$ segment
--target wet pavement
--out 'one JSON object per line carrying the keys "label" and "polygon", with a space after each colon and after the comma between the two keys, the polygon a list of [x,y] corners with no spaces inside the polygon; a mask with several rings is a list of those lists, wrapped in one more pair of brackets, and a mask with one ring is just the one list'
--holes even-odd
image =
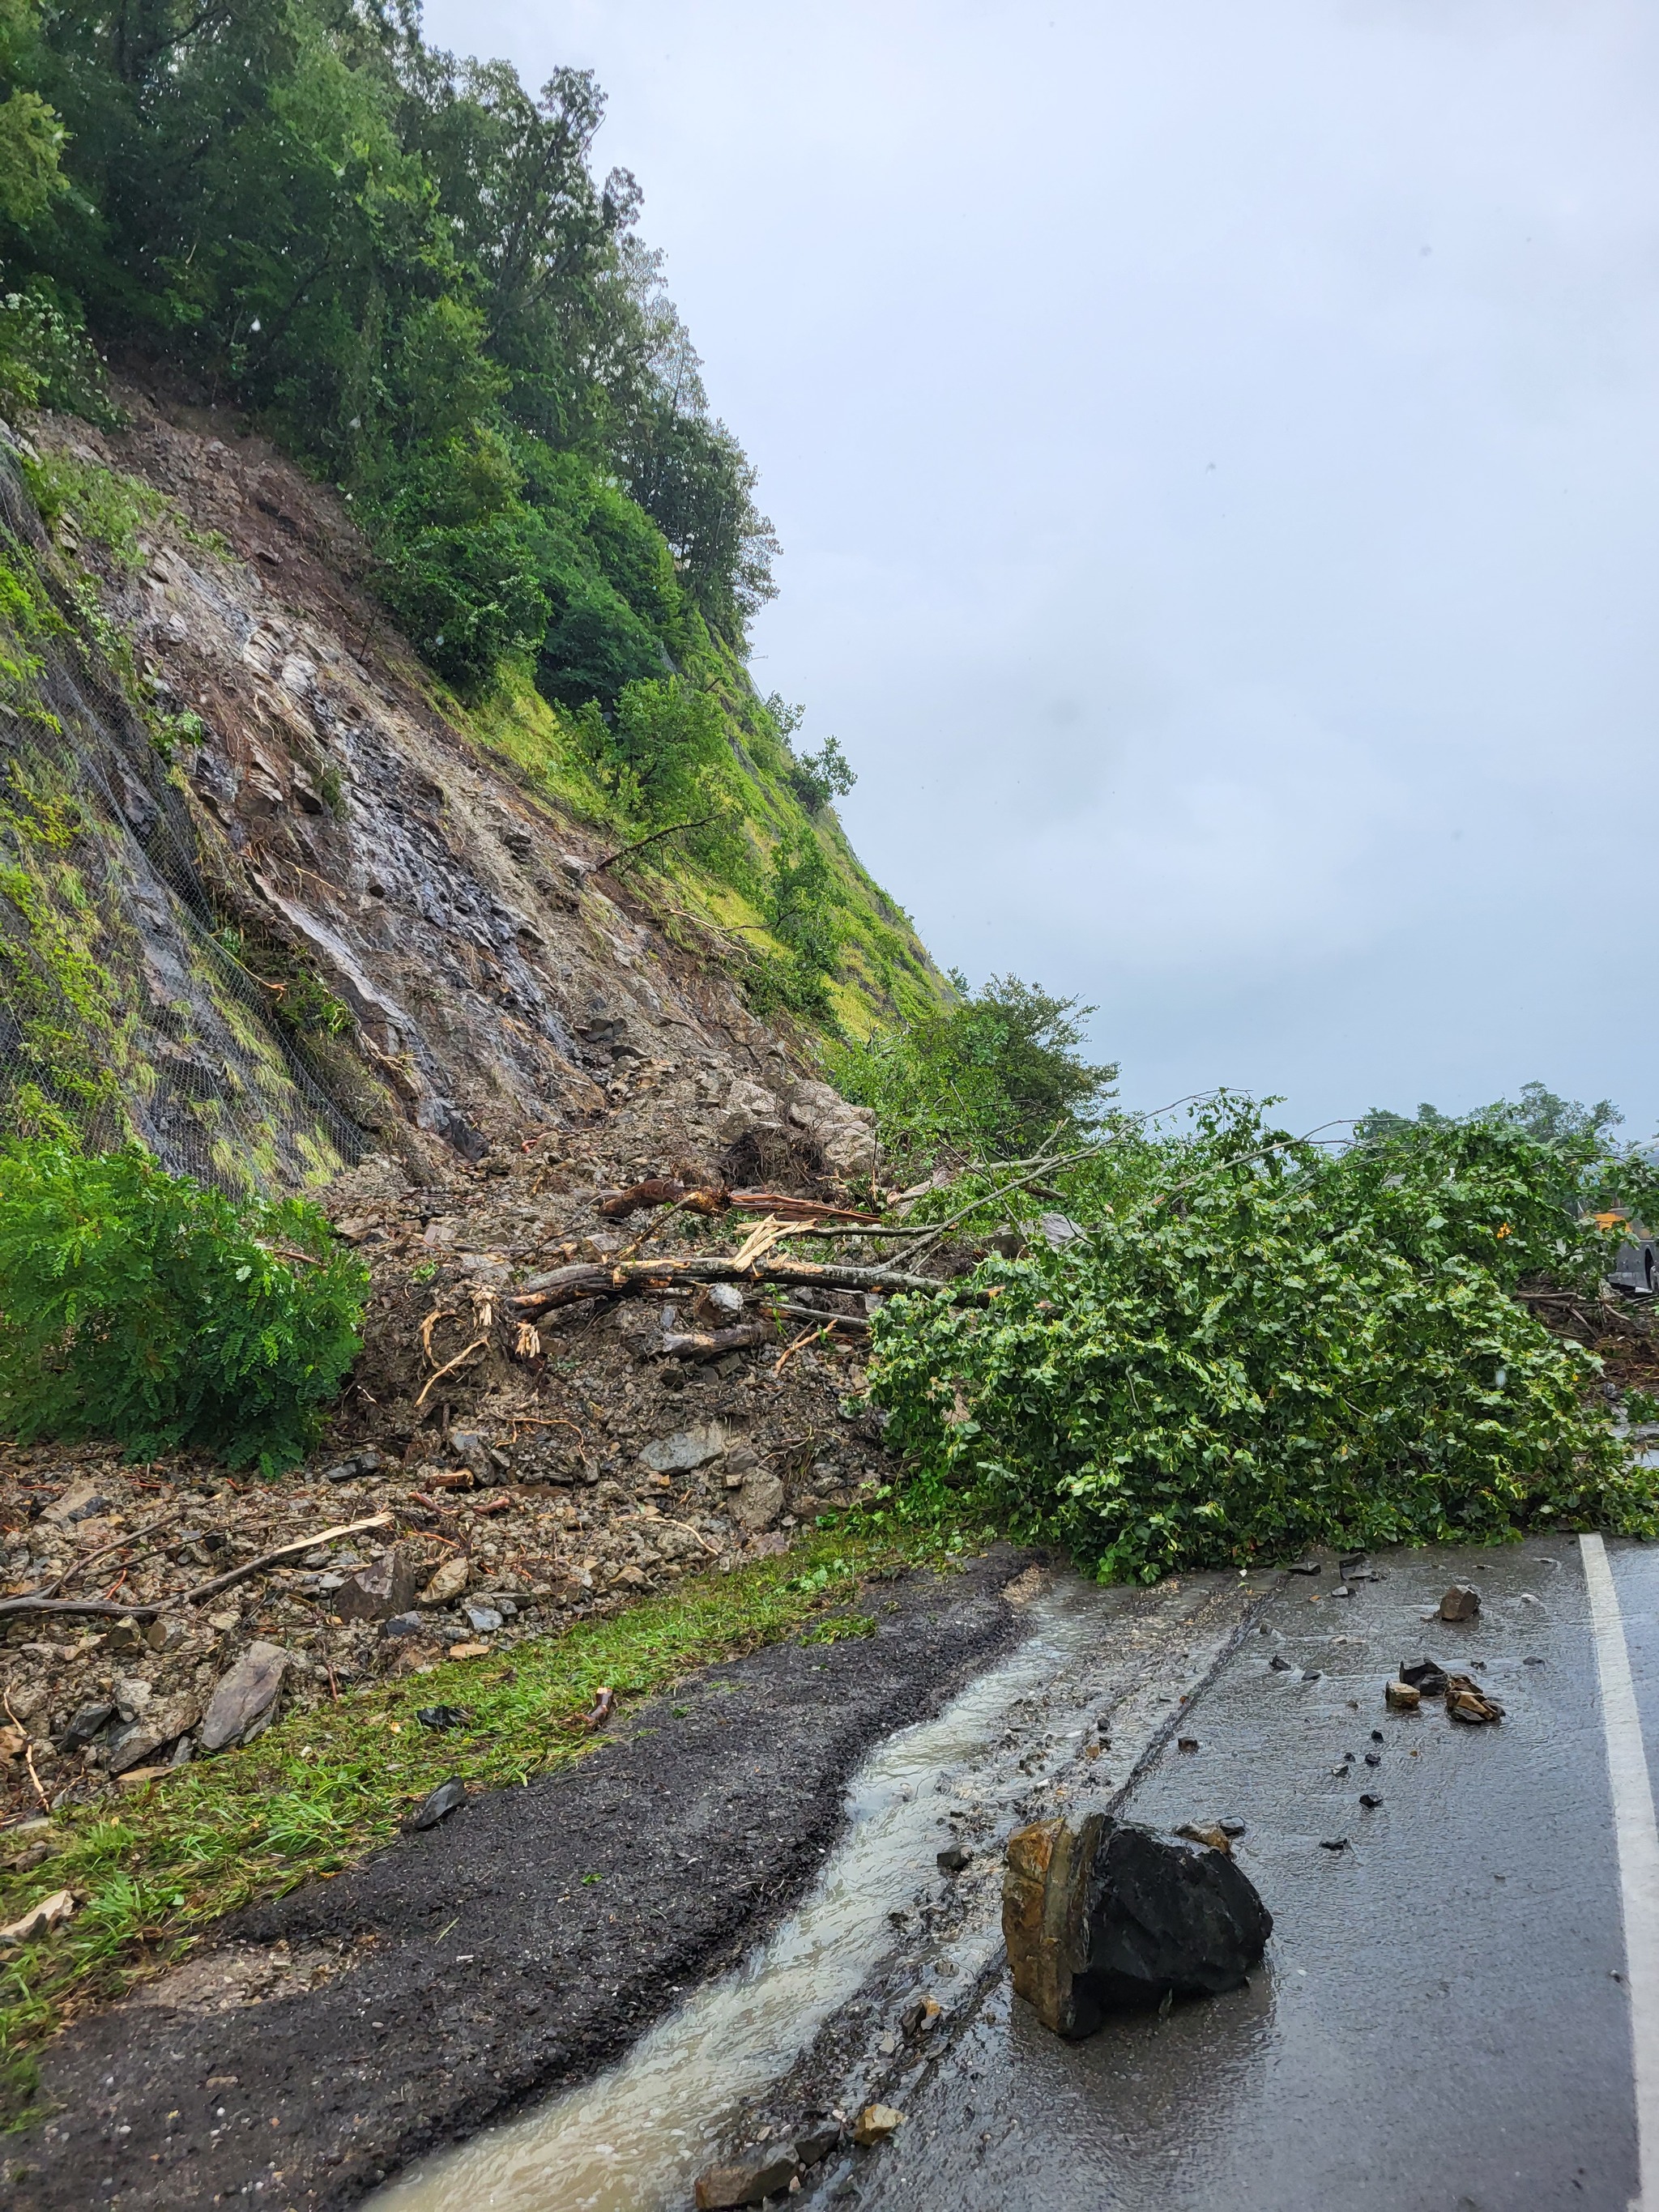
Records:
{"label": "wet pavement", "polygon": [[[999,1979],[936,2063],[896,2100],[908,2118],[890,2147],[856,2160],[830,2191],[837,2205],[969,2212],[1121,2207],[1141,2212],[1531,2212],[1565,2205],[1622,2212],[1638,2195],[1638,2148],[1621,1900],[1595,1643],[1579,1547],[1565,1538],[1504,1551],[1403,1552],[1375,1559],[1386,1577],[1335,1598],[1332,1561],[1318,1578],[1291,1577],[1192,1714],[1197,1752],[1166,1748],[1133,1794],[1131,1815],[1161,1826],[1227,1817],[1248,1824],[1236,1852],[1275,1916],[1276,1933],[1249,1988],[1112,2024],[1072,2046],[1043,2032]],[[1659,1550],[1609,1546],[1649,1759],[1659,1759]],[[1382,1686],[1398,1662],[1427,1655],[1468,1673],[1507,1708],[1502,1724],[1473,1729],[1449,1721],[1437,1701],[1409,1716],[1385,1711]],[[1459,1627],[1420,1620],[1452,1579],[1478,1586],[1480,1620]]]}
{"label": "wet pavement", "polygon": [[[799,2201],[877,2212],[1548,2212],[1548,2207],[1659,2208],[1652,2174],[1642,2196],[1632,2035],[1644,2051],[1644,1989],[1659,1983],[1659,1852],[1642,1753],[1659,1762],[1659,1549],[1558,1538],[1509,1549],[1379,1553],[1341,1588],[1328,1555],[1319,1576],[1198,1577],[1150,1592],[1101,1591],[1068,1577],[1030,1600],[1033,1635],[939,1717],[879,1746],[850,1790],[846,1829],[811,1898],[738,1972],[706,1987],[607,2074],[421,2166],[374,2200],[397,2212],[665,2212],[690,2203],[691,2175],[726,2146],[790,2135],[800,2113],[880,2100],[906,2116],[886,2145],[834,2155],[806,2177]],[[1009,1992],[998,1929],[1000,1844],[1020,1821],[1095,1804],[1160,1826],[1243,1822],[1236,1850],[1277,1922],[1264,1962],[1241,1991],[1116,2021],[1076,2045],[1043,2032]],[[1411,1715],[1388,1711],[1382,1686],[1401,1664],[1425,1656],[1469,1675],[1506,1709],[1498,1726],[1456,1724],[1437,1699]],[[1480,1591],[1480,1618],[1465,1625],[1425,1619],[1454,1580]],[[952,1837],[975,1847],[968,1872],[947,1878],[932,1860]],[[942,2007],[936,2032],[906,2028],[920,1995]],[[1608,1677],[1610,1593],[1619,1675],[1628,1648],[1628,1689]],[[1653,2065],[1646,2069],[1648,2153],[1656,2143]],[[1613,1809],[1623,1697],[1622,1826]]]}
{"label": "wet pavement", "polygon": [[[772,2084],[797,2068],[812,2094],[832,2078],[848,2098],[879,2090],[904,2039],[890,2025],[927,1987],[964,2013],[1000,1968],[1000,1842],[1013,1826],[1047,1815],[1080,1790],[1104,1802],[1180,1724],[1185,1705],[1251,1631],[1275,1578],[1197,1575],[1149,1589],[1106,1589],[1034,1570],[1007,1592],[1025,1613],[1030,1632],[1007,1657],[980,1675],[934,1718],[893,1733],[870,1755],[848,1790],[842,1835],[807,1898],[734,1972],[707,1984],[605,2073],[417,2166],[370,2200],[380,2212],[622,2212],[689,2204],[693,2178],[731,2136],[750,2133]],[[971,1852],[966,1869],[947,1876],[936,1855],[953,1844]],[[1097,1756],[1103,1716],[1112,1735],[1111,1757]]]}

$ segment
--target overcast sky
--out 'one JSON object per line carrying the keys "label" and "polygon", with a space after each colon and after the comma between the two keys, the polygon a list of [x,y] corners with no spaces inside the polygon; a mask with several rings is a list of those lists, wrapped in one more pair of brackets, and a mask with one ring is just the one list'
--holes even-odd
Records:
{"label": "overcast sky", "polygon": [[715,403],[755,459],[784,548],[781,598],[756,627],[757,682],[807,704],[806,743],[837,733],[860,777],[842,812],[860,853],[945,963],[1015,973],[1097,1005],[1095,1039],[1140,1106],[1219,1081],[1286,1094],[1305,1125],[1381,1103],[1467,1108],[1537,1077],[1576,1096],[1613,1095],[1638,1134],[1659,1126],[1656,538],[1659,538],[1659,16],[1611,0],[437,0],[427,26],[439,43],[510,58],[538,84],[560,63],[593,67],[610,98],[599,164],[631,167]]}

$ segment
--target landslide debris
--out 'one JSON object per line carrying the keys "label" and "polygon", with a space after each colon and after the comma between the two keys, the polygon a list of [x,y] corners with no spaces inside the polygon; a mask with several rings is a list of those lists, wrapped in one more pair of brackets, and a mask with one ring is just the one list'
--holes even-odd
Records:
{"label": "landslide debris", "polygon": [[[503,1152],[434,1187],[383,1156],[365,1161],[325,1194],[338,1234],[357,1247],[374,1274],[364,1349],[326,1450],[277,1482],[236,1480],[189,1457],[127,1468],[110,1450],[0,1448],[0,1595],[13,1599],[56,1585],[62,1599],[106,1601],[109,1613],[4,1615],[0,1684],[16,1741],[0,1737],[0,1803],[13,1815],[40,1800],[80,1804],[246,1740],[281,1712],[348,1694],[355,1685],[548,1633],[696,1571],[786,1550],[794,1530],[845,1508],[893,1474],[876,1422],[860,1406],[863,1300],[818,1293],[823,1322],[774,1321],[763,1292],[732,1292],[765,1340],[698,1364],[664,1352],[684,1313],[643,1300],[585,1303],[543,1317],[533,1352],[479,1318],[564,1248],[610,1254],[623,1242],[601,1208],[624,1171],[611,1130]],[[284,1547],[288,1557],[198,1604],[168,1601]],[[740,1241],[747,1223],[708,1224],[708,1249]]]}

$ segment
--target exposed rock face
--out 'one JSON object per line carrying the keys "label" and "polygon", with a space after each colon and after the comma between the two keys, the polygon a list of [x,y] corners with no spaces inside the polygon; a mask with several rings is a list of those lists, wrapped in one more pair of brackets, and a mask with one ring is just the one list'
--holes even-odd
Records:
{"label": "exposed rock face", "polygon": [[[269,1185],[317,1182],[370,1144],[434,1181],[530,1129],[580,1127],[605,1111],[625,1125],[636,1093],[672,1107],[691,1162],[713,1179],[732,1151],[739,1171],[799,1157],[833,1177],[869,1173],[874,1143],[871,1118],[805,1074],[775,1034],[750,1017],[723,969],[685,952],[630,908],[626,882],[599,872],[592,841],[436,709],[430,682],[363,588],[368,556],[343,504],[266,444],[124,386],[124,431],[46,416],[30,425],[36,444],[143,477],[189,519],[153,518],[137,574],[94,560],[105,612],[125,638],[173,738],[170,769],[116,682],[88,684],[72,652],[50,647],[46,700],[75,759],[74,781],[107,855],[93,872],[99,958],[146,1007],[131,1071],[116,1070],[124,1103],[165,1161],[235,1180],[238,1156]],[[336,999],[350,1018],[339,1036],[271,1019],[283,990],[224,951],[225,917],[244,933],[243,953],[273,953]],[[0,449],[3,519],[51,561],[46,537],[9,457]],[[641,1115],[641,1153],[652,1154],[650,1111]]]}
{"label": "exposed rock face", "polygon": [[[0,1009],[0,1058],[9,1082],[112,1084],[122,1114],[105,1113],[93,1133],[108,1142],[136,1131],[167,1164],[236,1182],[251,1176],[277,1188],[319,1179],[355,1156],[360,1140],[351,1123],[325,1096],[271,1020],[269,997],[214,935],[215,909],[189,805],[121,687],[54,634],[42,641],[32,715],[7,722],[3,744],[12,788],[23,804],[68,805],[76,834],[62,852],[27,835],[0,836],[4,859],[29,878],[29,907],[83,976],[73,1017],[50,1018],[54,958],[37,959],[35,988],[46,1020],[46,1051],[36,1059],[21,996]],[[46,564],[52,556],[11,455],[0,445],[0,523]],[[0,927],[17,943],[18,922],[0,915]]]}
{"label": "exposed rock face", "polygon": [[1015,1832],[1007,1846],[1002,1918],[1014,1985],[1047,2027],[1073,2039],[1091,2033],[1107,2012],[1159,2003],[1168,1996],[1215,1994],[1238,1986],[1261,1954],[1273,1923],[1254,1887],[1225,1850],[1180,1837],[1168,1837],[1096,1814],[1078,1822],[1047,1821]]}

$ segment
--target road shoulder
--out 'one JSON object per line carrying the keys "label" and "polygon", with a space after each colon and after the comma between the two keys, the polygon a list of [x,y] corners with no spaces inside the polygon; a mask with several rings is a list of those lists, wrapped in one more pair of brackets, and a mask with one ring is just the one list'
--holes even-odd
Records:
{"label": "road shoulder", "polygon": [[734,1961],[809,1884],[840,1823],[843,1786],[872,1741],[927,1715],[1023,1634],[1020,1615],[1000,1595],[1026,1556],[1000,1546],[955,1576],[911,1573],[865,1591],[875,1632],[833,1643],[790,1642],[702,1672],[693,1682],[641,1708],[611,1745],[568,1771],[482,1796],[431,1833],[404,1838],[363,1865],[236,1917],[176,1980],[69,2030],[43,2067],[43,2088],[56,2116],[15,2141],[13,2202],[52,2212],[101,2202],[181,2212],[260,2185],[267,2201],[307,2209],[347,2205],[413,2157],[590,2073],[612,2058],[695,1982]]}

